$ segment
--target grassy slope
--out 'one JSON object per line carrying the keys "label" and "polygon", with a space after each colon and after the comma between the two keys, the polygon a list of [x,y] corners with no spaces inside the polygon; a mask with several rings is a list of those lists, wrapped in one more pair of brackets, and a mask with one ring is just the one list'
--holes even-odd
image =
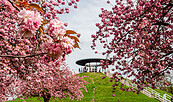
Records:
{"label": "grassy slope", "polygon": [[[143,93],[138,94],[131,92],[122,91],[118,88],[121,86],[118,86],[114,93],[117,95],[114,97],[112,97],[112,84],[114,83],[109,82],[110,78],[107,77],[104,79],[101,78],[104,76],[102,73],[81,73],[80,76],[90,76],[84,79],[86,79],[90,83],[87,87],[88,92],[83,91],[84,97],[85,98],[82,98],[80,102],[93,102],[91,101],[100,102],[119,102],[117,101],[124,102],[158,102],[158,101],[152,98],[150,98],[142,94]],[[63,100],[53,100],[50,102],[78,102],[75,100],[61,99]],[[43,102],[41,98],[41,100],[37,100],[37,98],[30,98],[32,99],[27,99],[26,102]],[[22,102],[22,100],[17,99],[15,100],[11,102]],[[94,87],[95,89],[95,94],[94,91]],[[95,81],[94,82],[94,83],[91,82]]]}

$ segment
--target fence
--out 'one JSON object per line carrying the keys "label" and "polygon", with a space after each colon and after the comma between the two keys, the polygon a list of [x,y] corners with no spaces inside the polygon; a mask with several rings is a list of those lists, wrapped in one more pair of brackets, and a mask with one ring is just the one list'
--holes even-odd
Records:
{"label": "fence", "polygon": [[[166,98],[164,101],[163,94],[160,93],[156,91],[149,87],[145,87],[141,92],[142,93],[149,97],[155,98],[160,101],[163,102],[171,102],[170,99],[171,101],[171,96],[167,94],[166,93]],[[122,79],[121,78],[120,82],[127,86],[132,87],[136,89],[138,89],[136,84],[131,83],[131,81],[127,79],[128,80]],[[108,77],[112,77],[112,74],[107,72],[106,74]]]}

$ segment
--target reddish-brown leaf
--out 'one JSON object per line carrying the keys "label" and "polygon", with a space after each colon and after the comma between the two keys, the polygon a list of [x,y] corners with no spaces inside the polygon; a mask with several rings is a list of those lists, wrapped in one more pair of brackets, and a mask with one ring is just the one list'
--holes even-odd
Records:
{"label": "reddish-brown leaf", "polygon": [[73,39],[77,42],[80,42],[78,38],[74,36],[67,36],[72,39]]}
{"label": "reddish-brown leaf", "polygon": [[27,1],[19,0],[17,0],[19,1],[15,3],[16,6],[21,7],[25,7],[29,4],[28,3]]}
{"label": "reddish-brown leaf", "polygon": [[28,30],[24,32],[23,37],[33,37],[33,33],[32,35],[31,31]]}
{"label": "reddish-brown leaf", "polygon": [[40,6],[36,4],[29,4],[29,6],[34,8],[44,13],[44,12]]}
{"label": "reddish-brown leaf", "polygon": [[39,30],[42,34],[44,34],[44,30],[43,26],[41,26],[40,25]]}
{"label": "reddish-brown leaf", "polygon": [[18,0],[18,2],[23,2],[23,0]]}
{"label": "reddish-brown leaf", "polygon": [[75,31],[71,30],[66,30],[66,34],[77,34]]}
{"label": "reddish-brown leaf", "polygon": [[48,23],[46,19],[43,18],[42,24],[44,25]]}
{"label": "reddish-brown leaf", "polygon": [[76,42],[75,41],[74,48],[79,48],[80,50],[79,44]]}

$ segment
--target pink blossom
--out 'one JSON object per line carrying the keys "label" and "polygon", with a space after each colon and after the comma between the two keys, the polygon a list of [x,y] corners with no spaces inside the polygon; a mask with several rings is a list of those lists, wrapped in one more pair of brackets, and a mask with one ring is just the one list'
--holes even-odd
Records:
{"label": "pink blossom", "polygon": [[145,27],[148,22],[148,20],[143,20],[139,26],[141,29]]}
{"label": "pink blossom", "polygon": [[31,37],[36,34],[36,32],[39,28],[41,24],[42,18],[42,17],[39,12],[35,11],[27,10],[24,9],[22,10],[18,13],[18,17],[22,20],[21,25],[20,24],[18,32],[21,36],[30,37]]}
{"label": "pink blossom", "polygon": [[75,44],[74,40],[68,37],[64,37],[62,40],[61,44],[63,48],[69,48],[69,49],[73,48],[74,43]]}
{"label": "pink blossom", "polygon": [[47,24],[46,34],[47,32],[49,36],[53,37],[53,38],[56,42],[57,40],[61,40],[66,33],[66,30],[64,28],[64,23],[61,21],[57,19],[53,19],[53,21],[52,19],[48,25]]}
{"label": "pink blossom", "polygon": [[69,54],[73,51],[70,49],[66,49],[65,52],[67,54]]}
{"label": "pink blossom", "polygon": [[26,79],[31,80],[32,79],[29,75]]}
{"label": "pink blossom", "polygon": [[43,49],[50,55],[56,57],[58,57],[62,56],[63,52],[62,49],[61,49],[59,44],[55,43],[54,43],[52,39],[49,39],[48,42],[46,42],[41,45],[42,49]]}
{"label": "pink blossom", "polygon": [[81,35],[79,34],[77,34],[78,39]]}
{"label": "pink blossom", "polygon": [[40,82],[40,79],[36,79],[36,82]]}
{"label": "pink blossom", "polygon": [[115,97],[115,94],[112,94],[112,97]]}
{"label": "pink blossom", "polygon": [[131,91],[130,87],[129,89],[128,87],[128,91]]}
{"label": "pink blossom", "polygon": [[56,47],[56,48],[52,50],[52,55],[56,57],[58,57],[62,56],[63,52],[61,48],[60,47]]}
{"label": "pink blossom", "polygon": [[1,0],[0,2],[1,4],[1,2],[5,4],[4,5],[10,8],[9,10],[14,11],[15,9],[12,5],[8,0]]}

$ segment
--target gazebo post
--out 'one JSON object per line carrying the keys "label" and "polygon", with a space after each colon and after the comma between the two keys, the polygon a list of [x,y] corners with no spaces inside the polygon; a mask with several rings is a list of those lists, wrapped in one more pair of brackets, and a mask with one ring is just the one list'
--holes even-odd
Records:
{"label": "gazebo post", "polygon": [[96,73],[98,68],[97,67],[97,61],[96,64],[95,69],[97,69],[93,71],[96,71]]}
{"label": "gazebo post", "polygon": [[90,65],[90,63],[89,61],[89,66],[91,70],[89,71],[92,72],[92,69]]}
{"label": "gazebo post", "polygon": [[87,73],[89,69],[89,68],[87,65],[86,67]]}

